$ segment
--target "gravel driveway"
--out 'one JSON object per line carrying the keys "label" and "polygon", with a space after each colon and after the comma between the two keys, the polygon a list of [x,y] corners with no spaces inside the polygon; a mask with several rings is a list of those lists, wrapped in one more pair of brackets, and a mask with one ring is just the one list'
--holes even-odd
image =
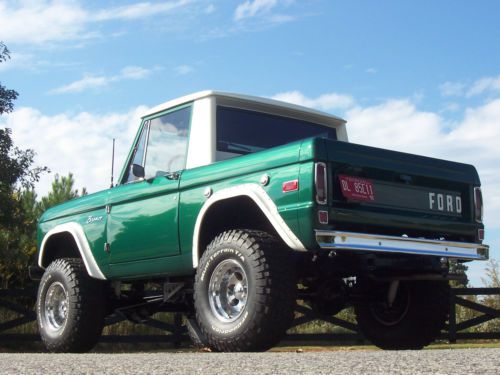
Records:
{"label": "gravel driveway", "polygon": [[0,354],[0,374],[167,374],[171,373],[182,374],[316,374],[454,374],[500,374],[500,348],[486,349],[427,350],[419,351],[375,351],[365,350],[325,352],[247,353],[149,353],[114,354]]}

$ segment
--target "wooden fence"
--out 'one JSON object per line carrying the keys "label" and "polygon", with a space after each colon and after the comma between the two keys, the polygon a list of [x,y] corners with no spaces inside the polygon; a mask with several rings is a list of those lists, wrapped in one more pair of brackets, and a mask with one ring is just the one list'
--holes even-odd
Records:
{"label": "wooden fence", "polygon": [[[451,343],[455,343],[459,339],[475,340],[480,339],[500,339],[500,332],[460,332],[495,319],[500,319],[500,310],[489,307],[482,304],[465,299],[461,296],[468,296],[493,295],[500,296],[500,288],[452,288],[450,292],[450,305],[449,324],[447,327],[446,339]],[[457,306],[459,305],[482,314],[474,318],[461,322],[457,324]]]}
{"label": "wooden fence", "polygon": [[[463,332],[468,329],[492,320],[500,318],[500,310],[496,309],[463,298],[461,296],[500,295],[500,288],[452,288],[450,294],[450,312],[449,323],[440,338],[454,344],[457,340],[500,339],[500,332]],[[344,329],[345,333],[296,333],[287,335],[284,339],[284,343],[319,344],[325,344],[332,345],[344,343],[354,344],[359,343],[368,343],[360,333],[356,324],[336,317],[318,314],[306,306],[298,304],[296,308],[297,317],[294,321],[293,328],[314,321],[323,321]],[[12,300],[23,298],[31,301],[34,307],[34,289],[10,290],[0,290],[0,309],[10,312],[16,316],[5,321],[0,321],[0,345],[4,342],[30,342],[41,341],[37,334],[8,333],[12,329],[33,322],[36,318],[34,310]],[[163,334],[119,335],[102,335],[101,343],[170,343],[175,347],[179,347],[183,344],[189,344],[181,313],[175,313],[171,324],[152,318],[143,323],[147,326],[156,328],[164,332]],[[457,322],[457,306],[462,306],[482,314],[465,321]],[[126,319],[122,316],[114,315],[107,319],[106,325],[114,325]]]}

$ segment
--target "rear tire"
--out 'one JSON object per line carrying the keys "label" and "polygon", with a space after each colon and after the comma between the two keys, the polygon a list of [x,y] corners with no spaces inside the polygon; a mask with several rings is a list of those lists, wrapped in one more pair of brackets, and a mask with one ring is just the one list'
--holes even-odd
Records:
{"label": "rear tire", "polygon": [[105,285],[102,281],[91,278],[88,274],[82,260],[75,258],[62,258],[54,261],[47,267],[39,285],[36,308],[38,325],[41,337],[47,349],[52,352],[86,352],[93,348],[101,336],[106,313],[105,296]]}
{"label": "rear tire", "polygon": [[394,302],[390,308],[387,302],[388,283],[361,283],[361,287],[365,296],[365,301],[354,306],[359,327],[364,336],[374,344],[382,349],[397,350],[421,349],[434,341],[440,334],[448,317],[449,309],[449,282],[423,281],[416,282],[401,282],[398,289]]}
{"label": "rear tire", "polygon": [[196,276],[194,288],[194,303],[197,321],[202,334],[211,349],[218,351],[234,352],[239,351],[264,351],[277,344],[290,326],[293,319],[296,291],[295,266],[291,260],[292,256],[274,237],[264,232],[249,230],[231,230],[223,233],[216,237],[207,248],[200,261]]}

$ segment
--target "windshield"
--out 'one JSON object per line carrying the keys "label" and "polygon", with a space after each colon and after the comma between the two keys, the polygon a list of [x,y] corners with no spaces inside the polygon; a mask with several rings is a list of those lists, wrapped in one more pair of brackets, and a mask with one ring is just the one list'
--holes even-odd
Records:
{"label": "windshield", "polygon": [[306,121],[259,112],[252,111],[228,107],[217,106],[217,151],[236,154],[247,154],[296,141],[302,139],[313,137],[322,137],[337,140],[335,129],[322,125]]}

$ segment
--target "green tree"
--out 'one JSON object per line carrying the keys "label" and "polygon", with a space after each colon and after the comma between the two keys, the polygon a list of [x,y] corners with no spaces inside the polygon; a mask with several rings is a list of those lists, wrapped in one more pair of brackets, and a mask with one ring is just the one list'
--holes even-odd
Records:
{"label": "green tree", "polygon": [[0,226],[0,275],[2,282],[0,287],[7,288],[10,286],[24,287],[28,281],[27,268],[31,262],[36,252],[36,234],[37,230],[36,226],[39,211],[37,207],[36,195],[33,189],[26,189],[22,190],[17,190],[13,195],[14,209],[11,217],[11,221],[10,225],[5,226]]}
{"label": "green tree", "polygon": [[11,225],[0,227],[0,271],[1,283],[0,287],[7,288],[15,286],[20,287],[26,286],[29,281],[27,272],[28,266],[36,263],[34,258],[37,248],[37,223],[41,215],[46,209],[69,200],[86,194],[85,187],[80,194],[78,189],[74,189],[74,179],[71,173],[69,175],[60,177],[56,175],[53,182],[51,191],[39,201],[33,188],[29,187],[15,190],[12,195],[13,208],[10,219]]}
{"label": "green tree", "polygon": [[[14,90],[8,89],[0,83],[0,115],[13,111],[13,101],[17,99],[18,93]],[[0,41],[0,63],[10,59],[10,52],[4,43]]]}
{"label": "green tree", "polygon": [[52,189],[47,196],[42,198],[39,207],[39,211],[42,213],[49,208],[67,201],[87,194],[86,190],[87,189],[83,188],[81,193],[79,193],[78,189],[74,189],[74,181],[73,174],[69,172],[68,176],[60,176],[56,174],[53,182],[52,183]]}
{"label": "green tree", "polygon": [[[485,268],[485,275],[486,277],[482,279],[483,283],[486,287],[493,288],[500,288],[500,263],[497,259],[490,258]],[[500,309],[500,295],[488,295],[484,297],[482,302],[487,306],[492,308],[498,310]],[[495,319],[485,323],[485,331],[490,332],[500,332],[500,319]]]}
{"label": "green tree", "polygon": [[[32,188],[34,183],[39,179],[40,174],[47,170],[47,168],[32,167],[35,154],[33,150],[22,150],[14,146],[11,135],[11,130],[7,128],[5,129],[0,129],[0,227],[8,227],[12,225],[17,225],[13,221],[14,210],[16,201],[15,192],[17,188]],[[16,91],[7,89],[0,84],[0,115],[13,111],[14,106],[13,102],[19,94]],[[3,42],[0,42],[0,63],[5,61],[10,58],[10,52]]]}
{"label": "green tree", "polygon": [[32,189],[34,185],[39,179],[40,175],[49,170],[45,167],[33,167],[35,154],[32,149],[22,150],[14,146],[11,136],[11,129],[6,129],[0,129],[0,222],[0,226],[4,226],[17,225],[13,220],[14,210],[16,206],[16,191],[20,189]]}
{"label": "green tree", "polygon": [[485,268],[485,275],[486,277],[482,279],[483,284],[487,287],[496,288],[500,288],[500,262],[494,258],[490,258]]}
{"label": "green tree", "polygon": [[[18,273],[27,274],[24,267],[34,252],[33,240],[36,233],[36,196],[33,190],[34,183],[38,181],[41,174],[47,171],[46,167],[33,167],[35,153],[32,149],[22,150],[14,146],[10,128],[0,129],[0,274],[2,287],[8,286],[11,280],[24,280],[25,276]],[[13,103],[19,94],[15,91],[7,89],[0,84],[0,115],[10,112],[15,108]],[[9,51],[4,43],[0,42],[0,63],[10,58]]]}

